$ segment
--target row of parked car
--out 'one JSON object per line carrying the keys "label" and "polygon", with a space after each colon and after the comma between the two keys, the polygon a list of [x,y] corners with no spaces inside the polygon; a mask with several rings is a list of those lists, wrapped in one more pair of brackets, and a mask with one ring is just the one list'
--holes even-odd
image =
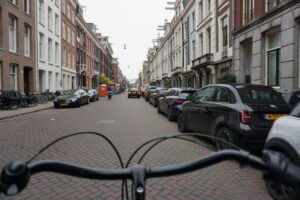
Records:
{"label": "row of parked car", "polygon": [[55,108],[72,107],[79,107],[83,105],[88,104],[91,102],[98,101],[99,99],[99,93],[97,90],[93,89],[79,89],[77,90],[67,90],[61,91],[58,95],[54,100],[54,106]]}
{"label": "row of parked car", "polygon": [[[276,91],[271,87],[262,85],[234,84],[217,84],[213,85],[209,85],[200,89],[190,89],[174,88],[168,89],[151,86],[145,90],[144,99],[157,108],[157,112],[165,114],[170,121],[177,121],[178,130],[183,133],[188,132],[194,132],[201,133],[218,139],[211,139],[218,150],[232,148],[232,144],[237,146],[254,152],[258,152],[265,148],[281,152],[292,162],[300,166],[300,103],[297,97],[300,93],[295,92],[290,99],[290,105],[285,101],[281,94]],[[285,199],[289,194],[291,188],[287,188],[279,184],[267,183],[268,188],[272,196],[276,199]]]}

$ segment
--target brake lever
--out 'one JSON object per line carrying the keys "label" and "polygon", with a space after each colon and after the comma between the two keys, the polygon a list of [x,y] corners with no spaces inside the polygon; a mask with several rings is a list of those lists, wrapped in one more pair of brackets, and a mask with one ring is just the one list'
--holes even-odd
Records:
{"label": "brake lever", "polygon": [[8,196],[13,196],[19,194],[26,187],[29,182],[30,178],[30,172],[26,163],[21,161],[14,161],[6,166],[3,170],[0,177],[0,192],[3,193]]}

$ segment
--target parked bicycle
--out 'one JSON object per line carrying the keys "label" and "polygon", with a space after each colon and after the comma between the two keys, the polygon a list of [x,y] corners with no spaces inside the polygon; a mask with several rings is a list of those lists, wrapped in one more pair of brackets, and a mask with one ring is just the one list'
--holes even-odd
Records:
{"label": "parked bicycle", "polygon": [[13,90],[0,90],[0,108],[3,109],[13,109],[11,110],[17,109],[20,105],[22,101],[22,98],[21,93]]}
{"label": "parked bicycle", "polygon": [[[191,161],[175,165],[150,168],[144,166],[140,164],[147,153],[157,145],[168,139],[179,139],[196,143],[203,146],[205,145],[192,140],[183,135],[179,135],[168,137],[157,138],[149,141],[140,146],[131,156],[125,166],[119,152],[115,146],[107,137],[102,134],[94,132],[80,132],[62,137],[49,144],[26,162],[16,161],[9,164],[3,169],[0,179],[0,192],[10,196],[17,195],[25,189],[29,182],[31,176],[43,172],[51,172],[83,178],[102,180],[122,180],[122,199],[124,199],[124,190],[127,198],[129,199],[127,182],[124,180],[130,180],[133,182],[132,189],[132,198],[136,200],[144,200],[146,195],[146,179],[164,177],[178,175],[202,169],[226,160],[232,160],[240,163],[244,165],[248,164],[255,168],[264,172],[264,179],[273,181],[294,188],[293,192],[289,198],[293,200],[300,199],[300,167],[289,163],[285,157],[281,154],[270,150],[265,150],[262,159],[247,152],[242,150],[225,150]],[[91,134],[99,136],[105,139],[112,147],[116,153],[120,162],[121,169],[99,169],[89,168],[69,163],[48,160],[31,163],[35,158],[57,142],[67,138],[84,134]],[[129,168],[129,165],[133,158],[142,148],[153,143],[145,152],[140,159],[139,164]],[[187,134],[191,136],[209,137],[201,134]],[[224,140],[219,141],[226,142]]]}

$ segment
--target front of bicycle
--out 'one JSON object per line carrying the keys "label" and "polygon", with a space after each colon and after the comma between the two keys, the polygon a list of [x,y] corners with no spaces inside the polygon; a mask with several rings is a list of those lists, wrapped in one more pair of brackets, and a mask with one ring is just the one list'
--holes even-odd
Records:
{"label": "front of bicycle", "polygon": [[[130,162],[137,152],[147,145],[153,143],[145,152],[141,157],[140,161],[144,158],[147,153],[158,144],[169,139],[179,139],[191,141],[186,135],[179,135],[157,138],[149,141],[140,146],[132,155],[125,166],[117,149],[109,139],[102,134],[93,132],[86,132],[84,133],[77,133],[65,136],[56,140],[43,148],[34,156],[26,162],[16,161],[9,164],[3,169],[0,179],[0,192],[9,195],[16,195],[23,191],[29,183],[31,176],[35,175],[42,172],[53,172],[76,177],[99,180],[122,180],[122,195],[126,190],[126,196],[128,200],[128,189],[126,180],[131,180],[133,184],[132,193],[134,200],[144,200],[146,195],[146,179],[173,176],[196,171],[227,160],[232,160],[240,163],[244,165],[247,164],[257,169],[264,171],[264,179],[280,182],[292,186],[298,186],[296,191],[291,197],[292,200],[300,199],[299,193],[300,173],[300,168],[290,163],[280,154],[269,150],[265,150],[262,158],[252,155],[248,152],[241,150],[225,150],[213,153],[204,157],[187,162],[174,165],[159,167],[149,168],[139,164],[128,168]],[[83,134],[93,134],[102,137],[112,146],[119,159],[121,167],[120,169],[100,169],[90,168],[63,162],[47,160],[31,163],[35,158],[54,144],[64,139]],[[187,134],[190,136],[204,136],[200,134]]]}

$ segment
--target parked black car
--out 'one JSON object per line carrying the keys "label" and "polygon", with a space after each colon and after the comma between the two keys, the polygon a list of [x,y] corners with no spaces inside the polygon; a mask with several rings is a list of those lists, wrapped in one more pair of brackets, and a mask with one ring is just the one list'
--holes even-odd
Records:
{"label": "parked black car", "polygon": [[145,101],[147,101],[148,103],[151,94],[158,88],[155,86],[150,86],[150,87],[146,89],[144,95]]}
{"label": "parked black car", "polygon": [[99,92],[95,89],[85,89],[85,92],[87,92],[90,100],[90,102],[98,101],[99,99]]}
{"label": "parked black car", "polygon": [[167,94],[169,90],[170,89],[161,88],[156,89],[150,96],[149,99],[149,103],[153,105],[155,108],[158,104],[159,97],[160,98],[164,96],[167,95]]}
{"label": "parked black car", "polygon": [[187,99],[188,95],[192,95],[198,90],[194,89],[185,89],[173,88],[169,90],[169,91],[166,95],[161,97],[158,101],[157,110],[158,113],[163,113],[167,115],[169,121],[171,121],[176,120],[180,109],[182,105]]}
{"label": "parked black car", "polygon": [[141,92],[139,90],[132,88],[134,89],[129,89],[128,92],[128,98],[135,97],[140,98]]}
{"label": "parked black car", "polygon": [[[203,88],[196,93],[191,97],[187,98],[191,101],[188,101],[183,104],[178,117],[178,128],[181,132],[192,131],[211,135],[229,142],[243,148],[256,151],[262,149],[269,131],[275,119],[287,114],[291,111],[291,107],[285,102],[282,96],[271,87],[259,85],[232,84],[220,84],[218,85],[211,85]],[[215,140],[215,143],[218,149],[224,149],[231,147],[223,142]]]}
{"label": "parked black car", "polygon": [[77,106],[79,107],[84,104],[89,104],[90,102],[89,95],[84,90],[80,89],[78,90],[67,90],[62,92],[61,96],[58,96],[54,101],[54,106],[55,108]]}

